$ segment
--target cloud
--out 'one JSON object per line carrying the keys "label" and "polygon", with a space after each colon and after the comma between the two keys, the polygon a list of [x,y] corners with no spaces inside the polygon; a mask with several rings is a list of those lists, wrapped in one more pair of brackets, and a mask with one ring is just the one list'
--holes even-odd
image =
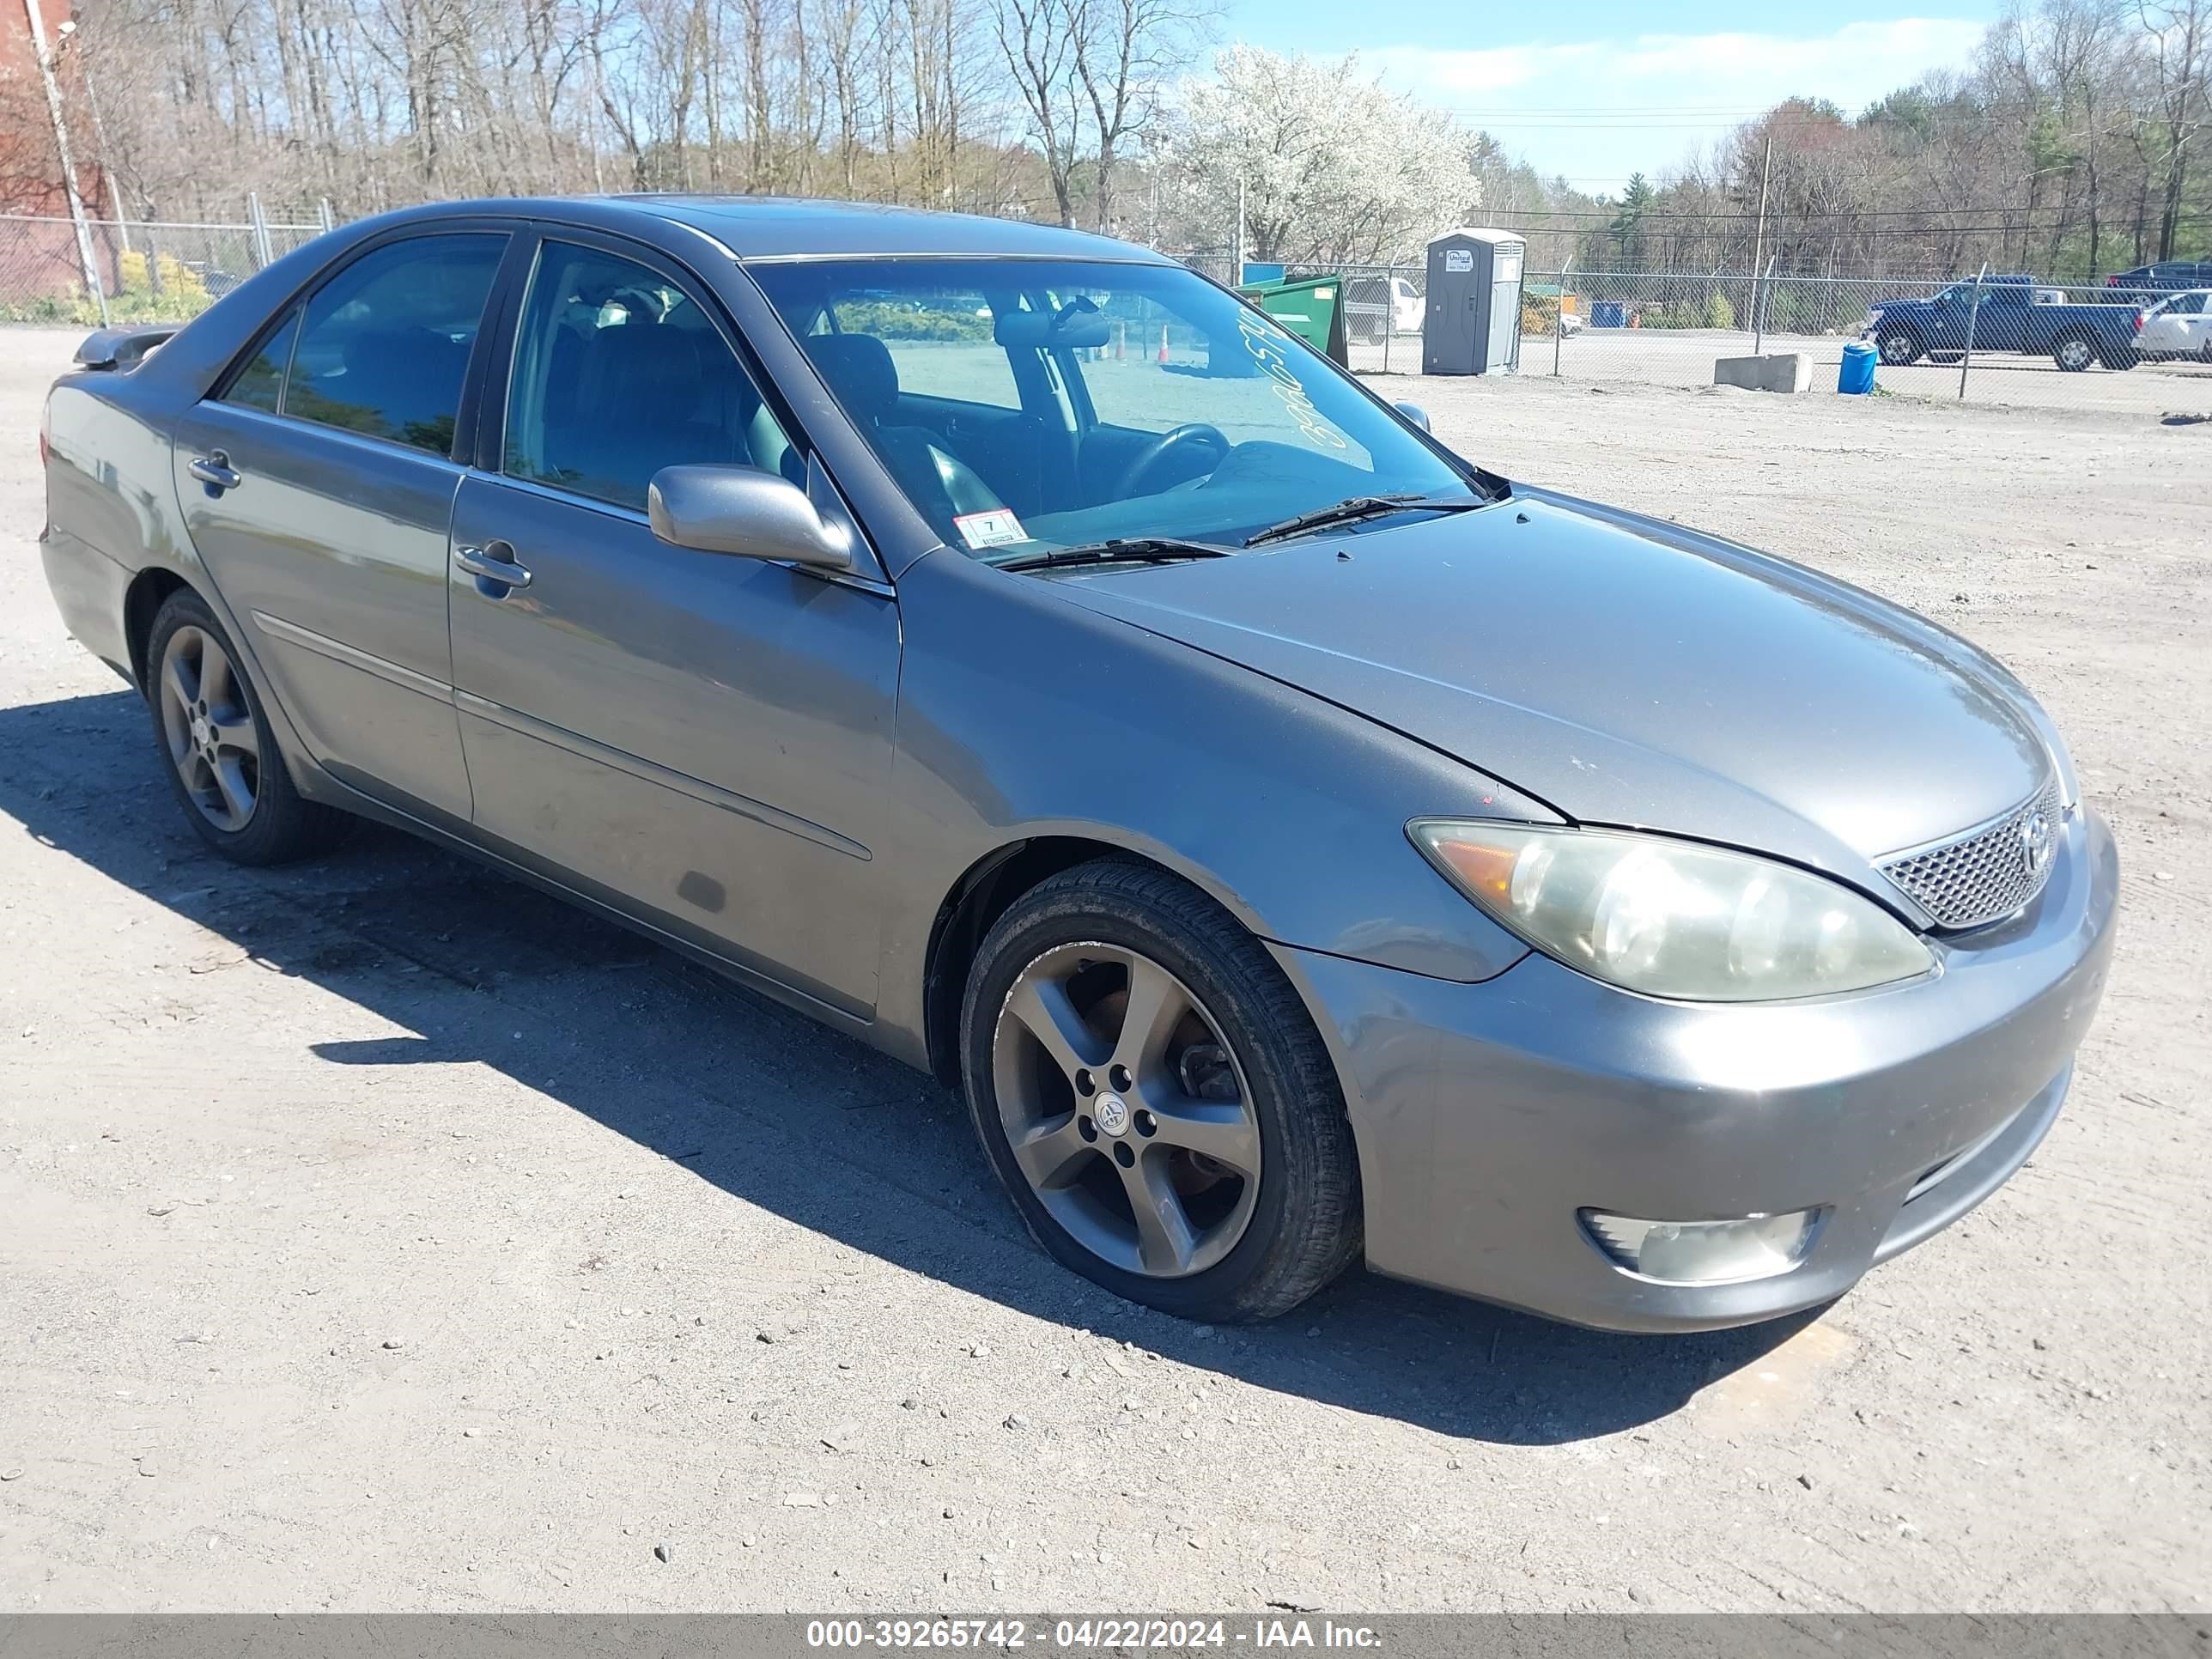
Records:
{"label": "cloud", "polygon": [[1964,17],[1856,21],[1817,36],[1731,31],[1697,34],[1653,33],[1607,40],[1530,43],[1473,50],[1406,44],[1364,50],[1362,68],[1488,131],[1546,173],[1560,172],[1598,187],[1613,186],[1633,170],[1656,171],[1717,139],[1758,111],[1790,95],[1827,98],[1850,113],[1932,69],[1960,66],[1970,58],[1988,25]]}

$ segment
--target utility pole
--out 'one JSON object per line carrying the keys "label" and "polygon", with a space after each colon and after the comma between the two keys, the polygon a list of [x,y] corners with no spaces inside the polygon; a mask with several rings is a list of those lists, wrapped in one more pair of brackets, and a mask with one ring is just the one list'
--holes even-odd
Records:
{"label": "utility pole", "polygon": [[1764,235],[1765,220],[1768,200],[1773,127],[1771,115],[1765,131],[1762,155],[1761,177],[1756,221],[1754,253],[1752,264],[1753,284],[1751,307],[1755,325],[1759,315],[1760,295],[1760,270],[1765,259]]}
{"label": "utility pole", "polygon": [[88,295],[97,301],[104,325],[107,320],[107,307],[82,197],[79,192],[69,143],[62,98],[38,0],[21,0],[30,30],[34,58],[41,76],[60,167],[65,198],[74,227],[82,275]]}
{"label": "utility pole", "polygon": [[1237,203],[1232,249],[1231,286],[1243,286],[1246,246],[1246,182],[1241,173],[1237,183]]}
{"label": "utility pole", "polygon": [[[90,64],[80,46],[78,56],[94,129],[96,152],[102,173],[107,177],[111,187],[109,192],[115,204],[117,216],[115,222],[122,252],[128,254],[132,249],[128,222],[124,217],[120,198],[112,187],[112,175],[108,165],[110,154],[95,79]],[[61,23],[58,31],[67,45],[74,37],[77,24],[72,19]]]}

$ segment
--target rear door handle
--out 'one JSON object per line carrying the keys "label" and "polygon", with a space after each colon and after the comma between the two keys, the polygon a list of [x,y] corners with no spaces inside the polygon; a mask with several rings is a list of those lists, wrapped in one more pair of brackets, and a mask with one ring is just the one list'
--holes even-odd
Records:
{"label": "rear door handle", "polygon": [[194,477],[217,491],[236,489],[242,482],[242,476],[230,467],[226,452],[218,449],[204,457],[194,457],[188,461],[187,471]]}
{"label": "rear door handle", "polygon": [[455,546],[452,560],[458,568],[475,576],[512,588],[527,587],[533,580],[532,573],[514,558],[512,547],[504,542],[495,540],[481,546]]}

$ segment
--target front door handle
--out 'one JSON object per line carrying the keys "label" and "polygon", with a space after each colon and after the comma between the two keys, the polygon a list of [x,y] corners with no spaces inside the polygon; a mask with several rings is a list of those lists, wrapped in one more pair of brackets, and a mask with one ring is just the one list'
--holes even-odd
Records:
{"label": "front door handle", "polygon": [[188,461],[187,471],[195,478],[218,492],[237,488],[242,482],[242,476],[230,467],[226,452],[217,448],[205,457],[194,457]]}
{"label": "front door handle", "polygon": [[453,560],[457,568],[475,576],[511,588],[528,587],[533,579],[532,572],[514,560],[513,550],[506,542],[495,540],[482,546],[459,545],[453,549]]}

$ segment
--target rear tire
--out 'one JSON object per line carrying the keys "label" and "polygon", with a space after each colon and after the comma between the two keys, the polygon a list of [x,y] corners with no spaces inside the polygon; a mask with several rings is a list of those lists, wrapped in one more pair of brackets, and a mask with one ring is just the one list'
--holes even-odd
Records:
{"label": "rear tire", "polygon": [[269,726],[259,693],[246,674],[240,654],[210,608],[191,589],[178,589],[161,605],[150,627],[144,659],[153,734],[163,769],[194,831],[221,856],[244,866],[276,865],[318,853],[335,843],[351,825],[346,814],[299,797]]}
{"label": "rear tire", "polygon": [[1059,1262],[1126,1298],[1189,1319],[1226,1322],[1273,1318],[1316,1293],[1360,1255],[1362,1203],[1352,1132],[1334,1067],[1302,1002],[1266,949],[1217,903],[1184,881],[1153,866],[1106,858],[1052,877],[1016,901],[985,937],[969,975],[962,1010],[962,1077],[972,1121],[990,1162],[1035,1239]]}
{"label": "rear tire", "polygon": [[2096,359],[2096,349],[2094,341],[2087,333],[2076,331],[2063,336],[2054,341],[2051,354],[2056,366],[2063,372],[2074,373],[2086,371]]}

